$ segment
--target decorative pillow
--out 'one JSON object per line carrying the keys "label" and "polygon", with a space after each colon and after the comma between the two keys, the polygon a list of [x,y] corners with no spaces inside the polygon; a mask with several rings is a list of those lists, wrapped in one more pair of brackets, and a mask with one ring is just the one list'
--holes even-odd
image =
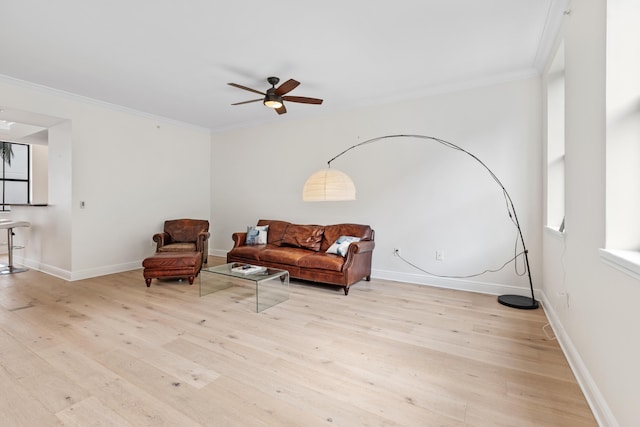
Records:
{"label": "decorative pillow", "polygon": [[319,252],[324,231],[324,226],[314,225],[305,225],[289,224],[284,234],[282,243],[285,245],[303,248]]}
{"label": "decorative pillow", "polygon": [[360,241],[360,238],[351,236],[341,236],[327,249],[326,253],[331,253],[340,255],[345,258],[350,243]]}
{"label": "decorative pillow", "polygon": [[267,242],[268,225],[264,226],[247,226],[247,234],[245,244],[248,245],[255,245],[266,244]]}

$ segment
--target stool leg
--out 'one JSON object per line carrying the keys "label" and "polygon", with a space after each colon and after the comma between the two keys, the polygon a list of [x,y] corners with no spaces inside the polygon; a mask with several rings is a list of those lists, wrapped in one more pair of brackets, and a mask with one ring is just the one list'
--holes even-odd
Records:
{"label": "stool leg", "polygon": [[14,233],[12,228],[8,228],[7,231],[8,237],[7,235],[8,247],[8,264],[9,268],[13,268],[13,237]]}

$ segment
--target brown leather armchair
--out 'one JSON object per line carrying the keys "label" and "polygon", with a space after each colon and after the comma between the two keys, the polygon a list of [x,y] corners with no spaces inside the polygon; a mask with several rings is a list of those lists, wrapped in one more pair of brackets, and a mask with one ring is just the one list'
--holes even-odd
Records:
{"label": "brown leather armchair", "polygon": [[157,245],[156,252],[191,252],[196,251],[202,253],[202,263],[206,265],[208,256],[209,222],[206,220],[190,219],[176,219],[164,221],[164,232],[154,234],[153,239]]}

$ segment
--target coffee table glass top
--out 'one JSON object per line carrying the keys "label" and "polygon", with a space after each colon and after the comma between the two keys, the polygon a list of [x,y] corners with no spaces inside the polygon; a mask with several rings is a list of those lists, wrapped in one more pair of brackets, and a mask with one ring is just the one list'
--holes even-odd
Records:
{"label": "coffee table glass top", "polygon": [[246,265],[241,263],[230,263],[201,269],[200,280],[200,296],[202,296],[225,289],[230,287],[239,280],[251,281],[255,284],[256,292],[256,311],[260,312],[264,310],[288,299],[289,293],[289,271],[270,268],[263,268],[256,272],[252,273],[238,272],[233,270]]}

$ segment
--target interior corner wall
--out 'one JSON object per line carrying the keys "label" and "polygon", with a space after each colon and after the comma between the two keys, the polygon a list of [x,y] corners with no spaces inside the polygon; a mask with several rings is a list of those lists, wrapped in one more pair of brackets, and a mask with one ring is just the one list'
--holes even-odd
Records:
{"label": "interior corner wall", "polygon": [[584,0],[572,2],[570,14],[566,15],[563,34],[565,54],[565,195],[566,229],[563,235],[547,231],[543,235],[543,303],[557,336],[600,425],[605,426],[632,426],[638,423],[638,412],[640,373],[640,343],[635,338],[635,326],[640,323],[640,314],[635,304],[640,298],[640,288],[638,280],[619,271],[604,263],[599,254],[599,249],[605,246],[606,190],[606,48],[607,0]]}
{"label": "interior corner wall", "polygon": [[0,80],[0,96],[4,106],[60,119],[60,124],[49,129],[49,174],[48,207],[14,207],[13,219],[28,220],[33,224],[25,233],[26,244],[20,261],[30,267],[70,280],[79,279],[139,268],[143,259],[154,252],[152,235],[162,229],[163,222],[167,219],[186,217],[209,219],[211,186],[210,163],[211,136],[208,130],[149,116],[25,83]]}
{"label": "interior corner wall", "polygon": [[155,252],[155,244],[152,240],[153,234],[162,231],[164,220],[180,218],[210,219],[210,134],[208,130],[141,116],[99,106],[86,106],[73,122],[73,200],[72,204],[73,226],[73,280],[141,267],[142,260]]}
{"label": "interior corner wall", "polygon": [[71,149],[72,131],[70,121],[66,120],[50,128],[48,134],[49,140],[48,151],[53,154],[48,161],[49,182],[59,183],[48,190],[48,207],[38,207],[13,206],[11,214],[13,220],[25,220],[31,222],[31,227],[17,229],[16,238],[22,240],[21,244],[25,247],[16,258],[19,263],[64,278],[71,271],[72,259],[71,237],[72,219],[70,212],[71,202]]}
{"label": "interior corner wall", "polygon": [[[510,220],[500,188],[487,171],[468,155],[430,141],[407,138],[389,139],[355,149],[333,162],[331,167],[344,171],[354,179],[357,189],[357,200],[352,202],[305,203],[300,196],[304,182],[314,171],[324,168],[329,159],[353,145],[374,137],[397,134],[418,134],[438,137],[458,145],[482,159],[501,180],[513,198],[529,251],[534,282],[541,280],[540,244],[541,240],[541,89],[539,76],[386,105],[366,107],[311,119],[296,120],[293,106],[285,117],[273,117],[273,123],[256,128],[212,134],[212,217],[215,228],[210,245],[213,253],[224,256],[232,246],[231,233],[244,230],[261,219],[279,219],[302,224],[331,224],[345,222],[369,224],[376,230],[376,245],[373,258],[373,277],[493,293],[518,293],[529,295],[527,277],[518,275],[523,266],[521,257],[516,273],[513,263],[499,272],[461,279],[434,277],[412,267],[393,255],[393,248],[399,248],[406,259],[435,274],[466,276],[497,268],[513,257],[517,231]],[[444,252],[444,260],[436,261],[435,251]]]}

